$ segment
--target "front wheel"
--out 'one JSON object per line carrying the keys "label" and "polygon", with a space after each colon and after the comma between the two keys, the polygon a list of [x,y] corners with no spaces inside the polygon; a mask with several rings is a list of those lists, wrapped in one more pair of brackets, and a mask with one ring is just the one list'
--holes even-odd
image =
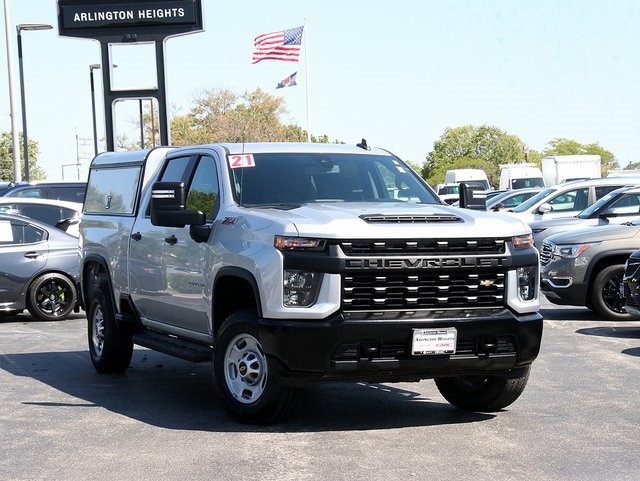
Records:
{"label": "front wheel", "polygon": [[620,293],[620,286],[624,273],[625,268],[624,264],[615,264],[606,267],[597,273],[592,285],[591,292],[591,301],[593,309],[601,316],[606,319],[622,321],[631,319],[631,315],[625,311],[625,299]]}
{"label": "front wheel", "polygon": [[243,310],[230,315],[223,324],[214,344],[213,367],[215,383],[227,411],[234,420],[244,423],[263,425],[280,421],[290,414],[298,398],[298,389],[279,385],[270,372],[268,359],[261,346],[257,326],[257,316],[253,310]]}
{"label": "front wheel", "polygon": [[436,386],[442,395],[448,402],[462,410],[469,411],[491,412],[500,410],[510,405],[521,395],[525,388],[529,377],[530,368],[528,366],[522,376],[514,378],[509,378],[497,376],[467,376],[440,378],[435,379]]}
{"label": "front wheel", "polygon": [[77,299],[77,290],[72,280],[61,274],[53,273],[47,273],[36,278],[29,288],[28,293],[28,302],[27,307],[30,314],[38,320],[49,321],[62,320],[67,318],[73,311],[76,305]]}
{"label": "front wheel", "polygon": [[88,342],[92,363],[97,371],[103,373],[122,373],[127,369],[131,360],[133,351],[133,345],[131,333],[119,330],[115,318],[114,310],[111,302],[101,290],[95,290],[88,314]]}

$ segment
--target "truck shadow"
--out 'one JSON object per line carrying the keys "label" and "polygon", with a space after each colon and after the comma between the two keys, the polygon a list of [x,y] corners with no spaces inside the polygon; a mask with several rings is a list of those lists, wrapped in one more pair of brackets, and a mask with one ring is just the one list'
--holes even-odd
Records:
{"label": "truck shadow", "polygon": [[[601,326],[597,327],[580,329],[575,332],[584,335],[625,339],[640,339],[640,324],[636,321],[624,326]],[[635,347],[622,350],[621,353],[632,356],[640,357],[640,347]]]}
{"label": "truck shadow", "polygon": [[594,312],[586,308],[582,308],[578,307],[574,308],[558,308],[557,306],[552,308],[541,308],[540,312],[545,320],[579,321],[602,321],[602,319]]}
{"label": "truck shadow", "polygon": [[88,352],[43,352],[0,355],[0,368],[15,376],[36,380],[70,396],[69,402],[55,402],[45,399],[39,400],[32,392],[27,399],[21,399],[20,389],[12,397],[16,403],[52,410],[102,408],[144,423],[168,429],[221,432],[307,432],[392,429],[404,427],[425,426],[478,422],[492,419],[495,414],[467,413],[458,410],[442,400],[432,400],[419,393],[390,385],[333,383],[314,386],[305,391],[295,411],[289,420],[276,425],[261,427],[238,424],[228,417],[213,385],[210,364],[194,364],[182,361],[145,349],[135,349],[131,366],[124,375],[100,375],[92,368]]}

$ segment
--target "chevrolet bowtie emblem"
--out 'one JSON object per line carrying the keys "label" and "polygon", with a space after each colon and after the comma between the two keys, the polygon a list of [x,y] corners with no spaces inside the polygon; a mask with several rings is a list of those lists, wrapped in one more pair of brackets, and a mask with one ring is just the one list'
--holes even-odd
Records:
{"label": "chevrolet bowtie emblem", "polygon": [[481,285],[485,287],[489,287],[495,284],[493,280],[484,280],[480,282],[480,286]]}

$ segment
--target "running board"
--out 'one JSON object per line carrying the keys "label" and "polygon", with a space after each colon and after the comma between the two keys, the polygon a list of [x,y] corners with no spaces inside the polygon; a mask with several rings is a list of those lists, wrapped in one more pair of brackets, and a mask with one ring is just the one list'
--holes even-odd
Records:
{"label": "running board", "polygon": [[213,349],[209,346],[181,339],[149,330],[144,329],[133,336],[133,342],[138,345],[192,362],[211,362]]}

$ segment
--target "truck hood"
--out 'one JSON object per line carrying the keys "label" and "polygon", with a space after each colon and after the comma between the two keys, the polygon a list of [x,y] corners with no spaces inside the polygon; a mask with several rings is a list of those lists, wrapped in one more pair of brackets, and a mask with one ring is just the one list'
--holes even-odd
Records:
{"label": "truck hood", "polygon": [[312,203],[288,210],[272,208],[258,209],[262,215],[267,215],[292,223],[300,236],[315,236],[329,238],[347,237],[356,238],[400,238],[430,236],[467,238],[484,236],[505,237],[530,233],[530,228],[524,223],[518,220],[482,211],[477,211],[438,204],[424,205],[405,203]]}
{"label": "truck hood", "polygon": [[640,231],[640,226],[632,225],[611,225],[607,226],[601,226],[582,229],[550,235],[547,239],[553,242],[557,245],[562,244],[579,244],[629,238],[635,237]]}

